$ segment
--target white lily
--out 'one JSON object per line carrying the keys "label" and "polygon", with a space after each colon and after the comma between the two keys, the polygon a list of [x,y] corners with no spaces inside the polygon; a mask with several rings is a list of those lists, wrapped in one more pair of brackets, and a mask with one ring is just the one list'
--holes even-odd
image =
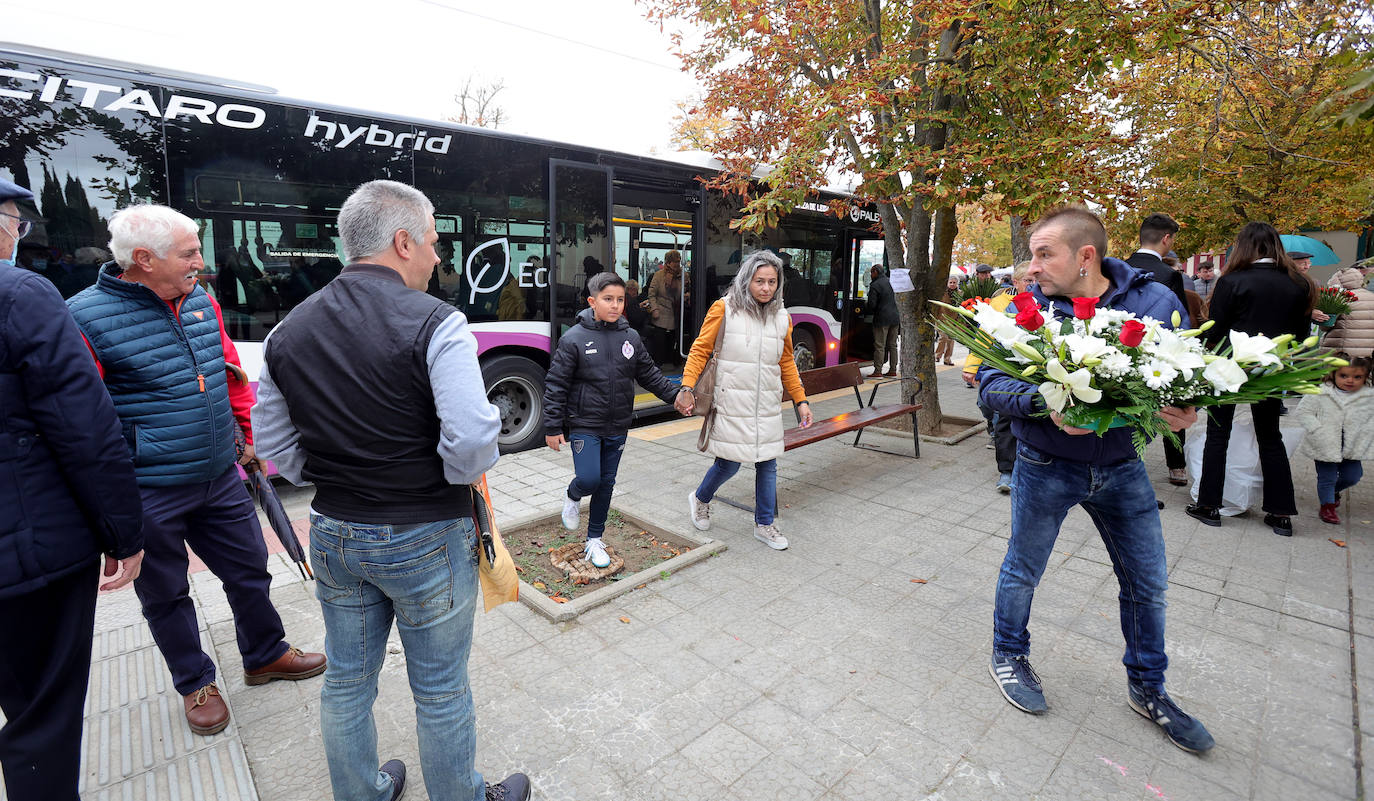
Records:
{"label": "white lily", "polygon": [[1066,370],[1058,359],[1050,359],[1045,366],[1046,372],[1051,380],[1040,384],[1038,390],[1045,398],[1048,408],[1056,412],[1062,412],[1067,402],[1072,398],[1091,403],[1099,401],[1103,395],[1101,390],[1091,386],[1091,373],[1086,369],[1079,369],[1071,373]]}
{"label": "white lily", "polygon": [[1276,342],[1268,337],[1260,334],[1252,335],[1239,331],[1234,330],[1229,333],[1233,352],[1232,357],[1237,364],[1257,363],[1263,365],[1276,365],[1280,363],[1278,356],[1273,352],[1276,346]]}
{"label": "white lily", "polygon": [[1099,358],[1112,351],[1116,350],[1104,339],[1098,337],[1075,334],[1070,334],[1062,337],[1060,341],[1067,345],[1074,361],[1082,364],[1088,359]]}
{"label": "white lily", "polygon": [[1020,340],[1019,334],[1025,334],[1024,330],[1015,324],[1014,319],[1005,313],[983,303],[979,303],[975,306],[973,318],[982,331],[1007,346],[1012,342]]}
{"label": "white lily", "polygon": [[1176,332],[1161,328],[1157,333],[1157,341],[1150,351],[1151,355],[1167,363],[1182,373],[1187,380],[1191,380],[1194,370],[1201,369],[1206,365],[1202,353],[1193,340],[1185,338]]}
{"label": "white lily", "polygon": [[1248,380],[1248,376],[1244,369],[1234,360],[1222,357],[1214,359],[1208,363],[1203,372],[1203,377],[1217,390],[1228,392],[1236,392]]}

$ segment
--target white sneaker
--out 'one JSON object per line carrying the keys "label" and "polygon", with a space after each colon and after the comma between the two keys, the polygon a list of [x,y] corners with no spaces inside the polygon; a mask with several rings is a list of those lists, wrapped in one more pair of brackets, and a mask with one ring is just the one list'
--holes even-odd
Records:
{"label": "white sneaker", "polygon": [[710,530],[711,525],[709,514],[709,504],[700,502],[695,494],[695,490],[689,491],[689,516],[695,528],[702,531]]}
{"label": "white sneaker", "polygon": [[565,496],[563,508],[561,515],[561,521],[564,528],[570,530],[576,530],[580,528],[580,507],[579,502]]}
{"label": "white sneaker", "polygon": [[757,539],[775,550],[785,550],[788,546],[788,540],[780,533],[775,525],[770,524],[768,525],[756,525],[754,535]]}
{"label": "white sneaker", "polygon": [[584,554],[584,558],[597,568],[602,569],[609,567],[611,560],[600,537],[587,539]]}

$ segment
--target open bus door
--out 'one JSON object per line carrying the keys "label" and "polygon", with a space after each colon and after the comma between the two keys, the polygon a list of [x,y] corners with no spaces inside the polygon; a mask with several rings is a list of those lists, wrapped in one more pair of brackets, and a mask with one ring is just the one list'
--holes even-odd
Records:
{"label": "open bus door", "polygon": [[613,264],[612,206],[611,171],[609,167],[550,158],[550,238],[548,252],[551,260],[550,281],[550,354],[554,351],[562,334],[575,323],[577,314],[587,307],[586,281],[593,275],[610,269]]}
{"label": "open bus door", "polygon": [[871,360],[873,355],[872,315],[867,313],[866,308],[872,265],[883,265],[883,240],[874,236],[866,236],[850,231],[844,235],[844,245],[850,290],[843,311],[844,350],[841,358],[846,361]]}

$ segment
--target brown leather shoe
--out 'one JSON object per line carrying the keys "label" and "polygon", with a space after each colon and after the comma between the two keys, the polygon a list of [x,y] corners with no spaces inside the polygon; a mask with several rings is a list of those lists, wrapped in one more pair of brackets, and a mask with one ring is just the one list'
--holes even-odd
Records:
{"label": "brown leather shoe", "polygon": [[211,683],[184,697],[184,704],[186,717],[192,731],[200,735],[213,735],[223,730],[229,722],[230,713],[217,688],[216,683]]}
{"label": "brown leather shoe", "polygon": [[264,684],[274,680],[301,680],[321,674],[326,668],[326,657],[320,653],[306,653],[295,647],[291,647],[280,658],[266,666],[250,671],[245,670],[244,676],[245,684],[252,686]]}

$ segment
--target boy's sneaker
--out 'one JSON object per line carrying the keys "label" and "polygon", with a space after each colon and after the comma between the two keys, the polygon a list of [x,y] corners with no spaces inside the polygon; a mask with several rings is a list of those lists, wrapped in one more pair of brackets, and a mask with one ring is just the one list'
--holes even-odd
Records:
{"label": "boy's sneaker", "polygon": [[756,525],[754,536],[759,540],[773,549],[778,550],[785,550],[788,546],[788,540],[780,533],[775,525],[770,524],[768,525]]}
{"label": "boy's sneaker", "polygon": [[1040,681],[1025,655],[1005,656],[994,652],[989,667],[989,674],[998,684],[1000,690],[1007,701],[1017,708],[1032,714],[1043,714],[1048,708],[1041,687]]}
{"label": "boy's sneaker", "polygon": [[528,777],[524,774],[516,772],[510,775],[500,783],[495,785],[487,784],[485,788],[485,801],[528,801],[531,794],[531,789]]}
{"label": "boy's sneaker", "polygon": [[611,560],[600,537],[591,538],[589,537],[586,542],[584,553],[584,558],[597,568],[602,569],[609,567]]}
{"label": "boy's sneaker", "polygon": [[694,490],[689,492],[689,516],[695,528],[702,531],[709,530],[711,525],[709,514],[709,504],[699,501]]}
{"label": "boy's sneaker", "polygon": [[1160,726],[1172,742],[1181,749],[1195,754],[1207,751],[1214,747],[1215,741],[1202,723],[1181,710],[1163,689],[1153,690],[1128,681],[1128,703],[1133,710]]}
{"label": "boy's sneaker", "polygon": [[570,530],[577,530],[580,526],[580,507],[579,502],[565,496],[563,508],[561,515],[561,521],[564,528]]}
{"label": "boy's sneaker", "polygon": [[1001,494],[1010,494],[1012,487],[1012,473],[1004,473],[1000,475],[996,488]]}

